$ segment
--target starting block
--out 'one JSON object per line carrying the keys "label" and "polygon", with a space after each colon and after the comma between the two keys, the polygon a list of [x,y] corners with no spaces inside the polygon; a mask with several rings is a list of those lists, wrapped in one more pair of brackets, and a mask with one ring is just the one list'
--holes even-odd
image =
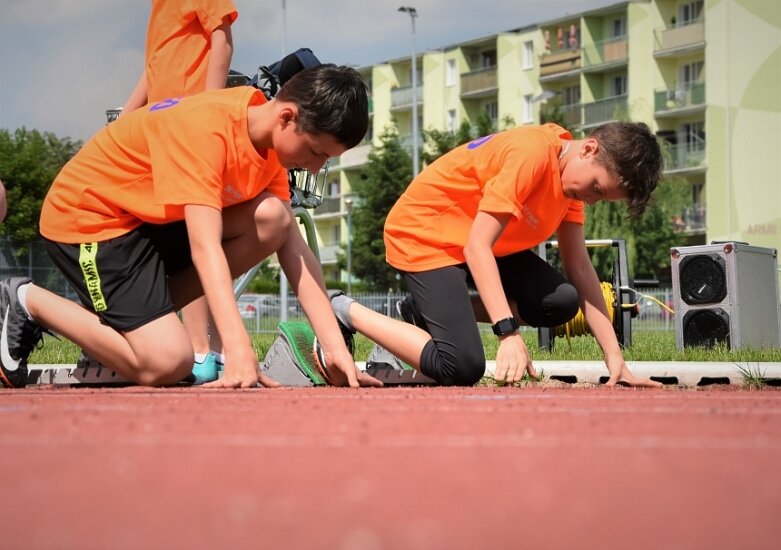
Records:
{"label": "starting block", "polygon": [[437,385],[436,381],[416,370],[402,361],[397,357],[378,344],[375,344],[366,362],[366,372],[380,381],[385,385],[393,386],[404,385]]}

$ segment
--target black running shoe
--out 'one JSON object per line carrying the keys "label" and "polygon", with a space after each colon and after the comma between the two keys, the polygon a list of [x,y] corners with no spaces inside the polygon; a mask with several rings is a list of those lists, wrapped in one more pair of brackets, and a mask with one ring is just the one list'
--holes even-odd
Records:
{"label": "black running shoe", "polygon": [[412,295],[408,295],[401,300],[397,301],[396,306],[397,311],[401,318],[407,323],[412,324],[422,329],[427,332],[429,332],[427,324],[417,308]]}
{"label": "black running shoe", "polygon": [[6,387],[19,388],[26,386],[28,372],[27,361],[30,354],[43,339],[43,328],[36,322],[29,318],[19,302],[17,291],[20,286],[33,282],[30,278],[16,277],[0,282],[0,379]]}

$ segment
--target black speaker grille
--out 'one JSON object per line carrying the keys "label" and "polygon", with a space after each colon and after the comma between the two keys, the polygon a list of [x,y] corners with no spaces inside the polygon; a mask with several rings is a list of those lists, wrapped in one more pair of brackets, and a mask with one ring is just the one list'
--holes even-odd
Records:
{"label": "black speaker grille", "polygon": [[712,347],[719,343],[726,343],[729,347],[730,343],[729,336],[730,332],[729,315],[720,308],[702,309],[689,311],[684,316],[682,323],[682,331],[684,347],[694,346],[705,347]]}
{"label": "black speaker grille", "polygon": [[726,267],[724,260],[719,255],[699,254],[685,257],[681,261],[679,267],[679,276],[681,297],[687,304],[692,305],[719,303],[725,298],[727,290]]}

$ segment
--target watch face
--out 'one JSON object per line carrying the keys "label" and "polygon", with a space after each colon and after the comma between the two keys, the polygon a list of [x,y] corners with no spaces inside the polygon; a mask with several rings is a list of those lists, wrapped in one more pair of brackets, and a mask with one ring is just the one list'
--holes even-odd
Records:
{"label": "watch face", "polygon": [[494,324],[492,327],[494,334],[500,336],[508,334],[513,332],[518,329],[518,325],[514,318],[510,317],[509,318],[503,319]]}

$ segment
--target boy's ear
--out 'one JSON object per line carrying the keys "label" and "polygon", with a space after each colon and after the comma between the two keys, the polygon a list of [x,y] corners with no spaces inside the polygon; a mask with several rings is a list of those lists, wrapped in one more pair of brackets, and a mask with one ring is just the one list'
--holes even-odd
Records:
{"label": "boy's ear", "polygon": [[580,154],[582,158],[589,158],[597,155],[599,151],[599,143],[596,139],[590,138],[586,138],[580,150]]}
{"label": "boy's ear", "polygon": [[296,124],[298,116],[296,105],[294,104],[286,103],[280,110],[278,115],[280,121],[284,127],[291,123]]}

